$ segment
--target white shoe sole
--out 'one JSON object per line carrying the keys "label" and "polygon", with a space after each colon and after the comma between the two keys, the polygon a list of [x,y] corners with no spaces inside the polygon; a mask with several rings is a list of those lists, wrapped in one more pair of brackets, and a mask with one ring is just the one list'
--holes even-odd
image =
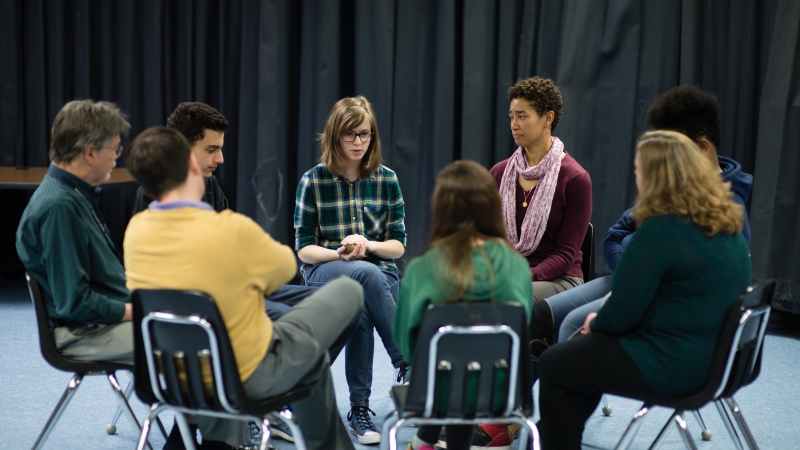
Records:
{"label": "white shoe sole", "polygon": [[352,427],[348,426],[349,432],[353,435],[357,437],[357,439],[360,444],[368,445],[379,444],[380,442],[381,436],[378,432],[374,435],[365,436],[359,435],[356,432]]}
{"label": "white shoe sole", "polygon": [[271,436],[271,437],[275,438],[279,438],[285,440],[289,442],[294,443],[294,441],[293,437],[289,434],[281,430],[276,428],[271,427],[269,428]]}
{"label": "white shoe sole", "polygon": [[[470,450],[510,450],[513,448],[510,446],[494,446],[490,447],[470,446]],[[446,450],[447,448],[446,442],[443,440],[439,440],[435,446],[435,447]]]}

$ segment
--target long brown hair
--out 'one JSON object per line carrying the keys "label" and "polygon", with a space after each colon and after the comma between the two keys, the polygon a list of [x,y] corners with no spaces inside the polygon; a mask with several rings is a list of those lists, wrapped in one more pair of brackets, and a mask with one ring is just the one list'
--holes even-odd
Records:
{"label": "long brown hair", "polygon": [[696,144],[683,134],[671,131],[651,131],[640,136],[637,147],[637,163],[641,178],[641,184],[635,206],[630,216],[640,225],[647,219],[658,215],[673,214],[689,217],[694,223],[705,229],[707,235],[712,236],[718,233],[733,234],[742,230],[744,219],[743,207],[733,201],[729,183],[723,182],[718,172],[707,158],[702,155]]}
{"label": "long brown hair", "polygon": [[[473,161],[455,161],[439,172],[432,198],[433,223],[429,241],[426,250],[436,247],[449,257],[449,263],[441,268],[440,273],[443,278],[451,278],[455,281],[456,291],[450,300],[455,300],[461,297],[474,282],[471,253],[476,239],[493,240],[506,246],[506,235],[504,223],[502,218],[501,203],[496,182],[485,168]],[[495,277],[491,270],[491,264],[486,264],[490,270],[490,278],[493,286]],[[488,263],[488,256],[479,248]]]}
{"label": "long brown hair", "polygon": [[375,114],[369,101],[363,96],[343,98],[334,105],[327,119],[323,133],[319,136],[321,151],[320,161],[324,163],[332,173],[341,176],[345,175],[345,159],[341,145],[341,133],[355,129],[365,120],[369,121],[373,135],[366,152],[361,161],[359,173],[363,177],[368,177],[377,170],[382,162],[381,146]]}

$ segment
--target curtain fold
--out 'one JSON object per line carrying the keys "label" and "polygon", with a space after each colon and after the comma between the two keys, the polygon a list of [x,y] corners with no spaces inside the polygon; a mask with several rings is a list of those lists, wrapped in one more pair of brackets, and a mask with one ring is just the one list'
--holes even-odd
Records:
{"label": "curtain fold", "polygon": [[[300,175],[319,161],[318,137],[331,106],[342,96],[363,94],[373,102],[382,138],[385,164],[397,172],[405,199],[409,244],[401,266],[425,247],[431,218],[430,199],[437,171],[455,159],[473,159],[488,167],[510,155],[515,148],[508,127],[506,91],[517,79],[537,75],[554,78],[564,97],[563,115],[555,133],[593,178],[593,221],[596,231],[595,254],[600,255],[602,236],[637,196],[631,171],[636,138],[647,129],[643,119],[654,97],[678,84],[690,83],[715,93],[720,101],[724,134],[718,153],[734,158],[756,179],[749,206],[753,236],[752,253],[755,279],[778,279],[777,307],[800,313],[800,187],[798,183],[800,132],[800,3],[793,0],[684,0],[680,2],[548,0],[385,0],[200,0],[189,2],[173,0],[1,0],[0,7],[0,129],[3,139],[0,161],[3,166],[46,166],[51,122],[63,104],[75,98],[115,101],[130,117],[133,129],[125,144],[146,127],[164,124],[169,113],[182,101],[204,101],[219,109],[231,122],[224,149],[225,161],[216,174],[234,209],[250,216],[281,242],[293,245],[292,218],[296,185]],[[598,272],[608,271],[598,256]]]}

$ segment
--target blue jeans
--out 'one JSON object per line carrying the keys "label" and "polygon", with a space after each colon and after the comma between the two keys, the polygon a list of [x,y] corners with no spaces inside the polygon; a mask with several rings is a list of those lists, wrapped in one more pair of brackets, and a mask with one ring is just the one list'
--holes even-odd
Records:
{"label": "blue jeans", "polygon": [[350,392],[351,406],[369,406],[371,391],[374,344],[373,327],[378,333],[394,367],[398,367],[403,361],[402,355],[393,343],[392,331],[400,278],[395,270],[383,270],[368,261],[333,261],[313,266],[305,271],[305,284],[311,286],[321,286],[331,280],[343,275],[359,282],[364,289],[364,305],[359,324],[351,336],[345,348],[345,373]]}
{"label": "blue jeans", "polygon": [[557,342],[563,342],[573,333],[582,327],[586,316],[591,312],[599,310],[600,304],[599,300],[611,290],[613,275],[608,275],[588,282],[550,297],[546,299],[552,309],[554,322],[554,333],[558,338]]}

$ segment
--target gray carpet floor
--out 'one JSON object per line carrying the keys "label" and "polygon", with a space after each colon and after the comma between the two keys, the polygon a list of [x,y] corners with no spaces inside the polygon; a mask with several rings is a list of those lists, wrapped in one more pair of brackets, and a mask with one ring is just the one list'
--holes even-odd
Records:
{"label": "gray carpet floor", "polygon": [[[72,376],[49,367],[39,352],[33,312],[24,282],[16,280],[0,279],[0,340],[3,349],[0,353],[0,416],[5,417],[4,425],[0,429],[0,449],[30,449]],[[777,315],[766,340],[761,377],[756,382],[740,391],[736,398],[761,449],[800,449],[800,428],[797,424],[797,415],[800,410],[800,337],[797,316]],[[47,442],[45,449],[133,449],[138,437],[132,426],[124,417],[119,421],[116,435],[108,435],[105,430],[116,407],[116,399],[105,377],[86,377]],[[585,449],[612,449],[640,405],[636,402],[616,397],[609,397],[614,412],[606,418],[598,410],[587,423],[583,441]],[[387,355],[376,334],[375,369],[370,407],[376,412],[375,422],[378,427],[393,408],[388,392],[392,382],[392,369]],[[699,424],[692,418],[687,418],[689,427],[699,450],[734,449],[714,406],[709,406],[700,411],[714,435],[710,441],[701,441]],[[632,449],[647,449],[671,412],[657,408],[649,413],[633,444]],[[338,404],[342,417],[346,416],[349,406],[342,356],[332,366]],[[684,449],[677,432],[673,431],[662,449]],[[134,398],[131,403],[141,421],[148,407]],[[399,437],[403,447],[413,436],[415,428],[401,430]],[[164,441],[155,429],[150,438],[154,449],[160,449]],[[277,439],[273,444],[278,449],[295,448],[292,444]],[[173,418],[166,412],[161,417],[169,431]],[[119,377],[124,387],[130,379],[124,374]],[[355,445],[359,449],[373,449],[378,447]]]}

